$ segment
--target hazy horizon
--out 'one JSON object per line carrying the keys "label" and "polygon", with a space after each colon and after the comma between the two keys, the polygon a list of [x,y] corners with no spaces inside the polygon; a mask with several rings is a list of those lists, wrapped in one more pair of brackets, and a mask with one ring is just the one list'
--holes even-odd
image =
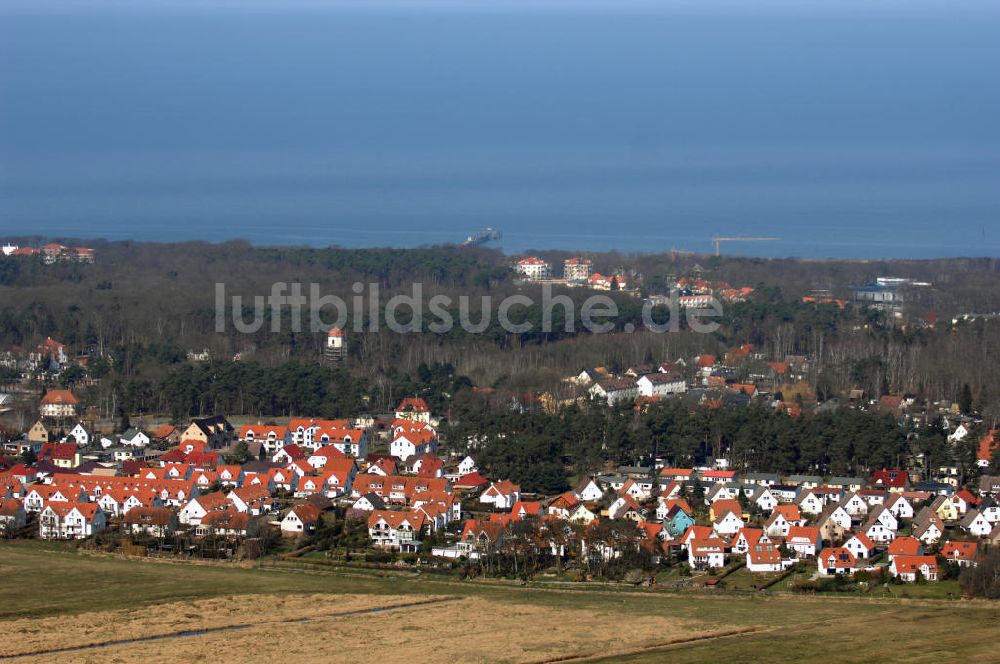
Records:
{"label": "hazy horizon", "polygon": [[257,244],[404,246],[456,242],[485,226],[500,228],[509,253],[531,248],[710,251],[712,234],[777,236],[782,242],[729,245],[728,254],[860,258],[1000,255],[1000,90],[1000,13],[985,3],[857,3],[827,7],[820,3],[769,2],[764,10],[723,3],[587,3],[586,11],[559,1],[541,5],[432,2],[402,9],[398,3],[296,2],[293,6],[171,3],[135,6],[109,0],[82,4],[6,2],[0,15],[0,200],[0,235],[45,235],[147,240],[247,239]]}

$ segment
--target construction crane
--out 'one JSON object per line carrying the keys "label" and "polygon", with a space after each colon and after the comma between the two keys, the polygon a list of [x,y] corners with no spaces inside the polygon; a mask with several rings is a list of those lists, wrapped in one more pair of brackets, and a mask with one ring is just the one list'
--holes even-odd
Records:
{"label": "construction crane", "polygon": [[742,242],[751,241],[777,241],[781,238],[773,237],[762,237],[740,236],[724,236],[714,235],[712,239],[715,246],[715,256],[721,256],[721,242],[736,241]]}

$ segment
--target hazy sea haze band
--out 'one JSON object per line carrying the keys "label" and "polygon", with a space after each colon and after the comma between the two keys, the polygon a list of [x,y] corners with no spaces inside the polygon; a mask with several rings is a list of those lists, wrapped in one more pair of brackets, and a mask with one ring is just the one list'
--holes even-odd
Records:
{"label": "hazy sea haze band", "polygon": [[586,251],[712,251],[712,234],[780,237],[780,241],[724,244],[724,253],[764,256],[883,258],[1000,255],[1000,47],[998,12],[951,12],[929,1],[918,10],[849,13],[813,15],[773,3],[759,17],[748,11],[680,14],[536,12],[395,11],[244,12],[223,3],[215,13],[182,6],[154,13],[132,7],[89,12],[48,1],[41,12],[24,3],[0,18],[0,234],[169,241],[246,239],[254,243],[407,247],[458,241],[487,226],[502,230],[505,252],[552,248]]}

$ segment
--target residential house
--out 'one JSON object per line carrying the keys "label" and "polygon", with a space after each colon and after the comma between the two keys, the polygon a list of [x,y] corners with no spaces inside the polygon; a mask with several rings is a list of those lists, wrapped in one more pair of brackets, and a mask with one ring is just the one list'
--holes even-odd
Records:
{"label": "residential house", "polygon": [[284,445],[290,437],[288,426],[268,425],[257,424],[255,425],[245,425],[239,430],[238,437],[241,440],[248,443],[261,443],[266,452],[272,453]]}
{"label": "residential house", "polygon": [[897,519],[912,519],[914,515],[914,509],[912,503],[903,495],[899,493],[893,493],[884,503],[886,509]]}
{"label": "residential house", "polygon": [[353,509],[369,512],[376,510],[382,510],[386,509],[386,504],[378,495],[372,492],[370,492],[363,495],[353,503],[352,508]]}
{"label": "residential house", "polygon": [[390,455],[405,461],[411,457],[429,453],[436,453],[438,446],[437,434],[429,430],[412,430],[396,433],[390,445]]}
{"label": "residential house", "polygon": [[124,527],[132,534],[143,534],[160,538],[172,536],[178,529],[179,520],[176,512],[172,509],[161,507],[144,507],[140,506],[129,510],[124,514],[122,522]]}
{"label": "residential house", "polygon": [[212,536],[231,539],[247,537],[252,516],[247,512],[241,512],[231,508],[213,511],[205,515],[196,528],[195,534],[200,537]]}
{"label": "residential house", "polygon": [[506,510],[511,508],[514,504],[520,500],[521,490],[520,486],[513,483],[508,480],[493,483],[480,495],[479,502],[493,505],[495,509]]}
{"label": "residential house", "polygon": [[977,510],[974,509],[969,511],[961,520],[959,525],[970,534],[977,537],[987,537],[993,529],[993,525]]}
{"label": "residential house", "polygon": [[780,476],[775,473],[746,473],[742,475],[744,481],[761,486],[770,487],[780,484]]}
{"label": "residential house", "polygon": [[21,501],[13,497],[7,498],[0,498],[0,536],[6,535],[14,532],[26,524],[27,514],[23,506]]}
{"label": "residential house", "polygon": [[604,492],[598,484],[593,478],[586,478],[579,483],[574,491],[575,496],[582,502],[598,502],[603,496]]}
{"label": "residential house", "polygon": [[821,494],[812,489],[806,488],[799,492],[798,498],[795,502],[803,514],[810,515],[818,515],[824,510],[825,502]]}
{"label": "residential house", "polygon": [[977,563],[977,552],[978,546],[976,542],[947,541],[942,545],[940,553],[946,559],[956,562],[960,567],[975,566]]}
{"label": "residential house", "polygon": [[27,440],[32,443],[47,443],[50,439],[50,433],[40,419],[34,423],[27,433]]}
{"label": "residential house", "polygon": [[815,475],[799,475],[792,475],[785,478],[785,484],[796,486],[806,489],[816,488],[822,484],[822,477]]}
{"label": "residential house", "polygon": [[39,409],[39,413],[43,418],[58,419],[65,419],[75,417],[77,414],[76,409],[79,402],[70,390],[58,389],[53,389],[46,392],[40,403]]}
{"label": "residential house", "polygon": [[903,536],[895,539],[890,542],[887,550],[887,556],[890,561],[895,557],[901,555],[912,556],[916,556],[923,553],[923,547],[920,541],[913,537],[907,536]]}
{"label": "residential house", "polygon": [[375,546],[390,550],[396,550],[404,552],[417,552],[421,546],[419,538],[426,525],[426,518],[424,514],[416,511],[409,512],[386,510],[375,510],[369,517],[368,522],[369,536]]}
{"label": "residential house", "polygon": [[959,517],[958,505],[945,496],[937,496],[930,504],[931,510],[946,523],[958,521]]}
{"label": "residential house", "polygon": [[608,518],[613,519],[627,519],[635,521],[641,521],[645,520],[646,510],[633,498],[627,494],[618,496],[607,509]]}
{"label": "residential house", "polygon": [[396,419],[410,420],[417,422],[429,423],[431,416],[430,411],[424,399],[417,397],[409,397],[403,399],[396,409],[395,414]]}
{"label": "residential house", "polygon": [[75,425],[69,433],[69,437],[73,439],[79,447],[85,447],[96,441],[96,439],[92,431],[91,431],[81,422]]}
{"label": "residential house", "polygon": [[936,557],[931,555],[897,555],[890,561],[889,570],[891,575],[907,582],[916,582],[919,573],[926,581],[938,581],[938,566]]}
{"label": "residential house", "polygon": [[851,517],[847,513],[839,504],[829,505],[817,518],[816,524],[820,531],[822,539],[828,541],[838,541],[851,529],[852,521]]}
{"label": "residential house", "polygon": [[876,544],[863,533],[856,533],[844,543],[843,547],[852,553],[856,559],[866,559],[871,557],[876,551]]}
{"label": "residential house", "polygon": [[762,512],[771,512],[774,508],[778,506],[778,500],[769,488],[761,486],[757,488],[755,492],[750,497],[751,503],[757,506]]}
{"label": "residential house", "polygon": [[820,532],[818,527],[801,526],[794,526],[790,528],[784,544],[788,549],[797,553],[799,558],[811,558],[815,556],[819,550],[821,545],[821,541]]}
{"label": "residential house", "polygon": [[679,394],[685,392],[687,388],[686,381],[682,375],[674,372],[666,373],[652,373],[641,376],[635,383],[638,390],[639,395],[646,397],[663,397],[674,394]]}
{"label": "residential house", "polygon": [[841,501],[840,504],[851,517],[858,519],[863,518],[868,514],[869,506],[865,500],[854,491],[850,491]]}
{"label": "residential house", "polygon": [[890,469],[882,469],[874,471],[871,483],[872,487],[883,489],[893,492],[901,492],[905,490],[909,483],[909,474],[906,470]]}
{"label": "residential house", "polygon": [[219,449],[227,447],[233,442],[235,435],[235,430],[225,417],[221,416],[210,417],[193,419],[191,424],[185,430],[181,436],[181,441],[196,440],[202,442],[207,449]]}
{"label": "residential house", "polygon": [[839,488],[845,491],[857,492],[865,487],[866,482],[863,478],[857,477],[833,476],[826,483],[827,486]]}
{"label": "residential house", "polygon": [[715,512],[717,516],[712,521],[713,530],[716,535],[727,536],[735,534],[741,529],[745,527],[745,522],[742,517],[742,511],[733,511],[727,508]]}
{"label": "residential house", "polygon": [[51,442],[43,444],[37,456],[39,461],[47,461],[60,468],[69,469],[79,466],[81,462],[81,456],[79,450],[79,446],[75,443],[57,443]]}
{"label": "residential house", "polygon": [[588,394],[592,397],[606,401],[609,406],[624,402],[635,400],[639,395],[639,389],[634,380],[626,378],[622,379],[607,379],[597,383],[590,387]]}
{"label": "residential house", "polygon": [[675,501],[667,510],[665,516],[661,519],[665,527],[671,536],[676,536],[682,534],[691,526],[695,524],[695,520],[690,508],[686,506],[686,501],[681,500]]}
{"label": "residential house", "polygon": [[207,514],[213,511],[224,509],[229,505],[225,494],[220,491],[206,494],[192,498],[182,507],[179,513],[179,520],[181,524],[188,525],[198,525]]}
{"label": "residential house", "polygon": [[710,537],[705,539],[692,539],[687,543],[689,565],[695,569],[718,569],[725,566],[725,542],[718,538]]}
{"label": "residential house", "polygon": [[150,437],[144,432],[137,428],[130,428],[120,436],[119,441],[121,445],[130,447],[143,448],[147,447],[150,443]]}
{"label": "residential house", "polygon": [[823,549],[817,557],[817,564],[818,570],[821,575],[850,575],[856,572],[860,569],[856,558],[853,553],[846,548],[842,547],[828,547]]}
{"label": "residential house", "polygon": [[732,542],[732,552],[736,554],[745,554],[753,546],[759,543],[770,543],[771,541],[762,529],[750,528],[742,528]]}
{"label": "residential house", "polygon": [[780,572],[783,568],[780,550],[772,543],[760,542],[750,547],[746,554],[746,567],[749,572],[754,573]]}
{"label": "residential house", "polygon": [[307,502],[295,504],[282,519],[280,523],[280,529],[282,534],[288,536],[293,536],[305,534],[313,530],[321,519],[321,509],[314,504]]}
{"label": "residential house", "polygon": [[944,524],[938,517],[934,516],[919,524],[914,523],[912,535],[925,545],[936,544],[942,538],[944,530]]}
{"label": "residential house", "polygon": [[43,539],[84,539],[105,529],[107,522],[107,518],[104,512],[94,503],[70,502],[49,502],[41,512],[39,518],[39,537]]}

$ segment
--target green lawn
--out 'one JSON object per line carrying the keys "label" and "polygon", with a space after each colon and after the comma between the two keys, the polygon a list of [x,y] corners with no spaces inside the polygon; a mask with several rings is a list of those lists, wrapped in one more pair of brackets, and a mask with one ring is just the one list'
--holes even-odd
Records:
{"label": "green lawn", "polygon": [[[283,569],[271,570],[181,563],[171,564],[84,554],[64,545],[33,542],[2,542],[0,550],[0,619],[130,608],[150,603],[239,594],[337,593],[471,595],[561,609],[571,608],[618,612],[624,620],[640,614],[688,618],[726,627],[755,627],[758,632],[706,642],[695,642],[613,659],[618,662],[721,662],[813,660],[846,662],[899,660],[931,661],[927,654],[937,653],[937,661],[962,656],[993,660],[992,644],[1000,640],[1000,605],[982,602],[859,598],[855,595],[808,597],[794,595],[695,591],[674,592],[610,590],[595,584],[563,584],[558,590],[436,578],[432,575],[369,573],[355,571]],[[905,589],[913,599],[920,595],[945,597],[952,582],[892,587],[894,593]],[[971,628],[977,638],[967,638]]]}

